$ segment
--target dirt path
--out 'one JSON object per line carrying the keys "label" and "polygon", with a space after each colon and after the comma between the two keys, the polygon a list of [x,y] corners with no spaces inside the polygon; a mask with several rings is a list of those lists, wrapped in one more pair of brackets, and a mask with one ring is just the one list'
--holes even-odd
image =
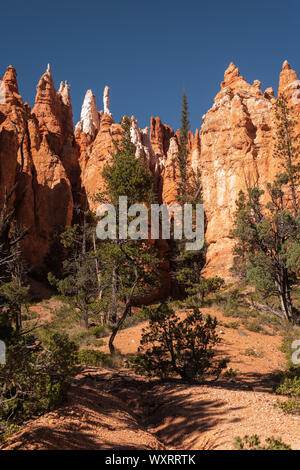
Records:
{"label": "dirt path", "polygon": [[[75,379],[67,405],[28,424],[19,432],[9,439],[3,448],[8,449],[202,449],[232,449],[234,437],[257,434],[263,439],[271,436],[280,437],[294,449],[300,449],[300,417],[286,415],[275,405],[278,399],[285,399],[271,393],[275,372],[284,367],[285,359],[279,349],[281,337],[252,332],[241,327],[231,328],[221,325],[218,330],[223,340],[218,352],[231,358],[229,366],[237,371],[236,382],[223,382],[199,386],[186,384],[176,381],[161,383],[138,376],[127,370],[109,370],[93,368],[88,369]],[[136,354],[142,329],[146,324],[141,324],[121,331],[116,341],[117,348],[124,354]],[[236,319],[224,318],[221,313],[206,309],[202,310],[217,315],[218,319],[227,323]],[[244,354],[249,349],[255,352],[254,356]],[[107,344],[102,347],[107,350]]]}
{"label": "dirt path", "polygon": [[115,395],[104,390],[101,379],[103,372],[87,369],[75,379],[69,395],[68,404],[35,420],[28,422],[23,429],[12,436],[0,450],[55,450],[59,449],[66,450],[73,450],[126,449],[131,450],[146,449],[164,449],[163,444],[154,436],[141,427],[134,415],[122,400]]}
{"label": "dirt path", "polygon": [[[254,388],[258,387],[260,389],[265,386],[261,382],[266,382],[268,378],[278,371],[284,369],[286,361],[284,355],[279,349],[282,343],[282,339],[280,335],[273,335],[253,332],[246,329],[241,325],[236,328],[225,327],[223,324],[228,324],[239,321],[239,319],[230,317],[225,317],[221,312],[211,308],[201,308],[202,314],[210,314],[217,317],[218,321],[222,323],[217,330],[222,341],[218,348],[219,354],[228,357],[230,360],[228,366],[237,372],[237,377],[243,381],[249,382]],[[115,347],[124,355],[136,355],[142,334],[142,330],[147,326],[147,321],[137,325],[120,331],[115,340]],[[100,347],[104,352],[109,353],[108,344],[108,338],[103,338],[104,345]],[[256,355],[246,355],[251,353]],[[182,318],[185,314],[181,314]]]}
{"label": "dirt path", "polygon": [[135,414],[143,424],[149,432],[156,435],[165,445],[169,449],[232,449],[234,438],[238,436],[257,434],[263,438],[272,436],[280,437],[294,449],[300,449],[300,417],[293,417],[285,414],[275,405],[278,397],[266,392],[240,389],[244,384],[230,384],[222,383],[218,385],[192,386],[178,382],[160,383],[150,382],[138,376],[129,375],[124,370],[117,374],[106,373],[102,379],[104,389],[120,397]]}
{"label": "dirt path", "polygon": [[300,418],[286,415],[275,405],[277,397],[268,393],[240,390],[237,384],[214,386],[193,386],[177,382],[161,383],[131,374],[124,370],[114,371],[94,368],[88,369],[77,378],[70,394],[69,403],[65,406],[36,420],[29,423],[19,432],[9,439],[2,449],[14,450],[19,449],[137,449],[232,449],[234,437],[249,434],[258,434],[261,438],[280,437],[294,449],[300,449]]}

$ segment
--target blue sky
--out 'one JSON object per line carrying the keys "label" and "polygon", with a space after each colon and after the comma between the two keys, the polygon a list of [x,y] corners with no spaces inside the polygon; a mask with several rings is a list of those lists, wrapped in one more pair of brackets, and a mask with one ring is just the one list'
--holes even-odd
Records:
{"label": "blue sky", "polygon": [[57,88],[60,81],[67,79],[71,86],[74,124],[78,121],[85,91],[91,88],[96,96],[98,108],[102,108],[102,96],[104,85],[110,86],[111,100],[111,111],[116,122],[124,114],[135,115],[141,128],[148,124],[151,116],[160,116],[163,121],[176,129],[180,124],[181,95],[184,86],[188,97],[192,130],[201,126],[201,117],[212,105],[227,66],[232,61],[239,67],[242,74],[251,84],[255,78],[261,80],[263,88],[271,86],[277,91],[278,81],[282,63],[286,58],[300,72],[299,38],[300,34],[300,0],[254,0],[250,1],[240,0],[118,0],[109,1],[95,0],[74,1],[67,0],[44,2],[33,0],[15,0],[1,3],[0,77],[4,74],[6,68],[10,63],[17,68],[19,88],[24,100],[33,105],[38,80],[50,62],[54,80]]}

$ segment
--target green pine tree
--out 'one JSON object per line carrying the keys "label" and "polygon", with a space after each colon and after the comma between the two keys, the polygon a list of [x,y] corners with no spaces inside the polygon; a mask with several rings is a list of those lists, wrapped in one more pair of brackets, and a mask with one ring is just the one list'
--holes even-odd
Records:
{"label": "green pine tree", "polygon": [[[117,239],[113,240],[99,241],[99,266],[101,279],[104,287],[101,298],[102,305],[109,310],[109,317],[114,326],[109,342],[111,354],[115,353],[114,341],[117,334],[130,312],[135,298],[143,296],[153,289],[157,276],[156,268],[158,263],[155,250],[146,240],[135,240],[127,239],[123,240]],[[104,191],[95,198],[99,202],[108,202],[117,207],[120,196],[127,196],[128,206],[137,203],[150,203],[153,199],[153,177],[145,162],[135,158],[135,149],[130,140],[130,119],[124,116],[122,120],[123,134],[122,141],[103,170],[102,175],[106,187]],[[119,227],[119,221],[117,216],[117,231]]]}
{"label": "green pine tree", "polygon": [[98,255],[96,247],[94,243],[95,237],[95,219],[87,212],[81,213],[81,224],[76,224],[67,228],[61,235],[61,243],[66,252],[66,258],[63,262],[62,275],[58,277],[52,273],[48,273],[48,279],[51,284],[55,285],[61,295],[65,296],[65,299],[75,313],[76,311],[80,323],[82,323],[86,329],[89,329],[90,318],[98,318],[101,314],[102,308],[99,302],[99,296],[100,286],[98,268]]}
{"label": "green pine tree", "polygon": [[[29,419],[53,409],[62,402],[65,397],[72,378],[77,372],[76,362],[76,346],[68,340],[66,336],[58,334],[51,336],[47,345],[42,344],[33,333],[34,328],[25,324],[22,314],[25,305],[28,300],[29,287],[25,283],[25,275],[28,269],[21,256],[20,242],[28,233],[18,226],[15,219],[16,210],[22,199],[23,193],[19,199],[16,193],[18,182],[4,196],[4,202],[0,212],[0,338],[6,345],[5,364],[0,364],[0,441],[3,441],[10,431],[16,430],[18,425]],[[23,139],[20,149],[23,162]],[[17,178],[22,174],[22,164]]]}
{"label": "green pine tree", "polygon": [[179,144],[180,148],[177,158],[177,164],[179,172],[179,180],[177,184],[177,201],[181,204],[187,203],[191,194],[188,194],[187,186],[188,186],[189,171],[188,152],[188,148],[187,148],[190,129],[190,122],[188,118],[189,113],[188,109],[188,105],[186,93],[183,91],[182,102],[181,119],[180,136],[180,140]]}
{"label": "green pine tree", "polygon": [[[179,296],[185,298],[185,303],[189,305],[201,305],[205,295],[218,289],[223,283],[222,279],[216,278],[204,279],[201,274],[205,261],[205,255],[206,247],[200,250],[194,251],[185,251],[185,245],[187,241],[184,237],[182,240],[176,240],[172,241],[170,246],[171,270]],[[175,163],[178,171],[177,188],[177,201],[182,207],[186,204],[191,204],[195,212],[196,204],[202,203],[202,194],[201,175],[199,169],[193,170],[189,156],[188,142],[190,129],[189,115],[187,97],[184,91],[182,98],[181,124],[180,131],[179,152]]]}

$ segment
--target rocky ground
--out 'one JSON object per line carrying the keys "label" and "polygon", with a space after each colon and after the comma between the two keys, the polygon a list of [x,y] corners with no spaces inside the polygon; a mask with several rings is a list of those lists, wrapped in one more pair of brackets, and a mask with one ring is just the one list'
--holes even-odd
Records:
{"label": "rocky ground", "polygon": [[[279,348],[281,341],[281,336],[251,332],[242,327],[230,328],[223,325],[218,329],[223,341],[218,354],[231,357],[229,366],[236,371],[235,381],[224,381],[203,385],[189,385],[175,380],[163,383],[136,375],[127,369],[111,370],[96,368],[86,368],[74,381],[67,404],[55,411],[28,423],[17,433],[8,440],[2,449],[184,449],[232,449],[234,437],[257,434],[263,439],[271,436],[280,437],[294,449],[300,449],[300,417],[286,415],[275,405],[278,399],[285,400],[272,393],[274,374],[284,367],[285,359]],[[116,345],[122,354],[132,354],[136,352],[141,331],[145,324],[140,324],[122,331],[116,341]],[[214,313],[224,324],[233,320],[211,309],[203,309],[207,313]],[[244,352],[249,349],[256,352],[256,356],[248,356]]]}

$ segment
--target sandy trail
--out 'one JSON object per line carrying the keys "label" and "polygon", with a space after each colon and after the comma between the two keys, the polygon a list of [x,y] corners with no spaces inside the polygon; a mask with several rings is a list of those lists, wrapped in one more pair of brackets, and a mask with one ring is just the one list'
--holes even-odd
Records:
{"label": "sandy trail", "polygon": [[[263,439],[271,436],[280,437],[294,449],[300,449],[300,417],[285,414],[275,405],[278,399],[285,399],[271,393],[274,382],[274,374],[285,365],[284,354],[278,350],[281,344],[281,337],[247,331],[241,326],[235,329],[220,325],[219,329],[222,340],[218,353],[230,357],[229,367],[237,370],[236,382],[220,382],[203,385],[192,385],[173,380],[163,383],[136,375],[126,369],[118,370],[110,370],[97,368],[87,368],[74,381],[67,404],[55,411],[26,424],[23,429],[10,438],[2,449],[204,449],[232,449],[234,437],[257,434]],[[140,324],[120,332],[116,340],[116,345],[122,354],[135,354],[144,324]],[[204,313],[215,314],[219,320],[227,323],[236,319],[224,318],[221,313],[210,309],[202,309]],[[253,349],[258,356],[249,356],[244,353],[249,349]],[[107,350],[107,340],[102,349]]]}

